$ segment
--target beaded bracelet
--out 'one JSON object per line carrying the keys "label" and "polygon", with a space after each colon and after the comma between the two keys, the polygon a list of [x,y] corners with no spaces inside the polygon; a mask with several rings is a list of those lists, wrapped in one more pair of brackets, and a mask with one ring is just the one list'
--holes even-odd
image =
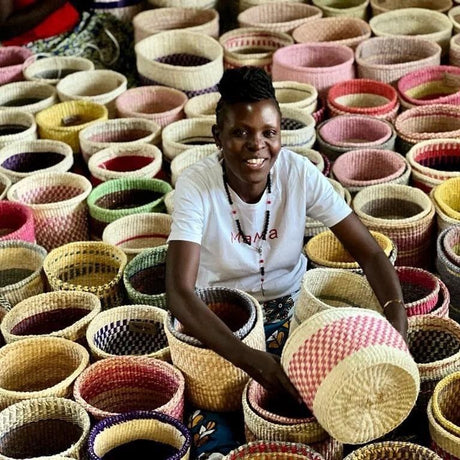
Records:
{"label": "beaded bracelet", "polygon": [[392,299],[387,301],[386,301],[383,306],[383,311],[385,311],[389,304],[390,305],[392,303],[398,303],[402,305],[404,308],[404,301],[400,299]]}

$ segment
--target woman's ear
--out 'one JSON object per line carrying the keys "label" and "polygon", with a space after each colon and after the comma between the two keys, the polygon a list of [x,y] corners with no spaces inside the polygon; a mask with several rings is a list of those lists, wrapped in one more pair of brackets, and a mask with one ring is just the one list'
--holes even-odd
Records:
{"label": "woman's ear", "polygon": [[212,127],[212,132],[215,142],[216,146],[220,149],[222,148],[222,144],[220,140],[220,134],[218,126],[215,123]]}

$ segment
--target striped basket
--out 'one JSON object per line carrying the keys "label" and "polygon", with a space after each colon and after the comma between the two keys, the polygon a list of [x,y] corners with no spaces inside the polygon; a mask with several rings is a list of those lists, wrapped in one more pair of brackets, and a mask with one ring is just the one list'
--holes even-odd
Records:
{"label": "striped basket", "polygon": [[85,345],[86,330],[90,322],[101,310],[100,300],[93,293],[83,292],[57,291],[32,296],[20,302],[6,315],[1,324],[1,331],[7,343],[11,343],[36,336],[61,337]]}
{"label": "striped basket", "polygon": [[371,79],[394,85],[401,77],[410,72],[424,67],[440,65],[441,55],[441,47],[436,43],[419,38],[413,37],[398,36],[394,37],[374,37],[367,40],[358,45],[356,49],[355,56],[357,67],[357,73],[359,78]]}
{"label": "striped basket", "polygon": [[344,0],[340,2],[333,0],[312,0],[313,4],[320,8],[322,10],[325,17],[343,17],[341,16],[357,18],[365,20],[367,19],[367,8],[369,4],[369,0]]}
{"label": "striped basket", "polygon": [[451,312],[453,307],[451,304],[451,300],[450,293],[445,283],[440,279],[438,279],[440,287],[438,298],[435,308],[430,312],[430,315],[439,317],[444,318],[449,318]]}
{"label": "striped basket", "polygon": [[[134,458],[144,455],[148,455],[146,451],[150,450],[151,458],[162,458],[166,460],[188,460],[190,455],[191,435],[188,429],[181,422],[170,416],[156,411],[134,411],[107,418],[97,423],[91,430],[88,443],[88,460],[102,460],[114,455],[121,455],[122,459],[134,454]],[[150,448],[142,447],[147,442]],[[141,444],[136,448],[136,441]],[[113,449],[117,454],[111,454]]]}
{"label": "striped basket", "polygon": [[[442,211],[449,217],[458,221],[460,221],[460,177],[456,177],[452,178],[444,178],[443,182],[433,189],[433,199]],[[460,164],[460,162],[456,164]]]}
{"label": "striped basket", "polygon": [[430,9],[444,13],[447,13],[452,7],[453,3],[452,0],[370,0],[373,17],[384,12],[404,8],[414,8],[412,7]]}
{"label": "striped basket", "polygon": [[40,398],[51,396],[60,397],[70,397],[73,382],[89,363],[89,354],[83,346],[69,340],[57,337],[35,337],[8,344],[0,349],[0,360],[2,371],[0,378],[0,410],[10,405],[25,399]]}
{"label": "striped basket", "polygon": [[454,66],[458,66],[460,63],[460,33],[453,36],[450,41],[449,54],[449,65]]}
{"label": "striped basket", "polygon": [[29,297],[44,292],[44,280],[42,274],[42,267],[47,251],[42,247],[36,244],[18,240],[0,241],[0,266],[2,267],[0,273],[0,296],[4,297],[12,306]]}
{"label": "striped basket", "polygon": [[298,443],[275,441],[256,441],[241,445],[241,446],[229,452],[222,460],[249,460],[253,459],[274,460],[325,460],[325,458],[317,452],[308,446]]}
{"label": "striped basket", "polygon": [[11,182],[9,178],[5,175],[2,173],[0,173],[0,200],[4,200],[2,199],[6,198],[7,192],[10,186],[11,186]]}
{"label": "striped basket", "polygon": [[312,113],[312,115],[315,120],[317,125],[326,119],[326,104],[324,99],[324,95],[320,97],[318,97],[316,110]]}
{"label": "striped basket", "polygon": [[169,352],[167,340],[164,330],[164,321],[166,317],[166,313],[163,309],[149,305],[130,305],[112,308],[97,315],[89,324],[86,335],[93,361],[120,356],[141,356],[163,360],[169,360]]}
{"label": "striped basket", "polygon": [[216,92],[212,92],[192,97],[187,102],[184,107],[184,111],[187,118],[204,118],[209,119],[215,122],[216,120],[216,107],[218,102],[220,98],[220,93]]}
{"label": "striped basket", "polygon": [[335,308],[318,313],[302,323],[289,337],[282,353],[281,363],[289,378],[324,429],[340,442],[355,444],[368,442],[385,434],[400,424],[407,416],[415,403],[420,386],[418,370],[401,335],[378,313],[366,309],[348,308]]}
{"label": "striped basket", "polygon": [[205,144],[203,145],[197,146],[187,149],[175,156],[171,162],[171,183],[174,187],[178,178],[183,171],[190,166],[195,163],[203,159],[216,152],[216,148],[215,144]]}
{"label": "striped basket", "polygon": [[[241,407],[241,400],[244,387],[249,377],[240,369],[210,349],[206,348],[196,339],[180,331],[181,328],[169,312],[165,325],[166,333],[170,348],[172,363],[181,370],[184,375],[186,384],[186,397],[189,402],[199,408],[216,411],[233,411]],[[196,292],[247,346],[260,350],[265,350],[265,341],[263,327],[262,309],[256,299],[238,290],[224,288],[208,288]],[[249,303],[254,311],[250,313],[247,309]],[[240,313],[237,318],[235,314],[236,309]]]}
{"label": "striped basket", "polygon": [[60,80],[56,87],[60,101],[79,100],[83,100],[105,105],[111,118],[116,115],[115,105],[115,101],[117,97],[127,90],[127,79],[123,74],[111,70],[101,69],[95,70],[79,71],[67,76]]}
{"label": "striped basket", "polygon": [[362,79],[355,79],[335,84],[329,91],[327,97],[327,106],[331,116],[350,114],[368,115],[383,119],[393,122],[399,110],[398,93],[391,85],[374,80]]}
{"label": "striped basket", "polygon": [[280,133],[282,146],[286,147],[290,149],[295,149],[297,146],[302,147],[309,148],[313,147],[316,139],[315,126],[316,123],[313,117],[302,109],[294,108],[287,108],[283,107],[281,110],[281,129]]}
{"label": "striped basket", "polygon": [[157,411],[168,415],[182,421],[184,405],[184,391],[185,383],[183,375],[169,363],[155,359],[144,357],[130,357],[125,356],[104,359],[89,366],[77,379],[74,386],[73,394],[76,402],[80,403],[94,419],[101,420],[111,416],[138,410]]}
{"label": "striped basket", "polygon": [[185,93],[176,89],[163,86],[139,86],[141,87],[131,88],[118,97],[115,102],[118,118],[143,118],[154,121],[161,127],[184,118],[184,106],[188,99]]}
{"label": "striped basket", "polygon": [[170,7],[168,8],[160,8],[144,11],[138,14],[132,21],[134,29],[134,39],[136,43],[150,36],[163,31],[176,29],[189,30],[203,33],[217,39],[219,35],[219,14],[215,8],[207,9],[176,7]]}
{"label": "striped basket", "polygon": [[103,309],[114,307],[123,303],[124,295],[121,279],[127,260],[126,255],[117,247],[101,242],[87,242],[81,241],[63,245],[50,252],[45,259],[43,266],[51,289],[55,291],[80,291],[91,292],[99,297]]}
{"label": "striped basket", "polygon": [[301,83],[294,81],[278,81],[273,83],[275,91],[275,95],[281,109],[286,108],[294,108],[303,110],[306,113],[313,114],[317,107],[318,92],[314,86],[306,83]]}
{"label": "striped basket", "polygon": [[9,145],[14,142],[35,140],[37,137],[37,125],[33,114],[24,111],[11,109],[9,110],[0,111],[0,148]]}
{"label": "striped basket", "polygon": [[112,146],[129,147],[136,145],[158,143],[160,139],[160,127],[155,121],[139,118],[122,118],[118,119],[101,121],[95,123],[83,129],[79,133],[79,139],[82,156],[87,163],[91,156],[99,151]]}
{"label": "striped basket", "polygon": [[57,101],[57,95],[54,86],[43,83],[26,81],[28,82],[20,82],[10,83],[2,86],[2,91],[0,97],[0,111],[7,110],[13,108],[33,114],[36,114],[41,111],[54,105]]}
{"label": "striped basket", "polygon": [[88,101],[68,101],[56,105],[37,114],[36,119],[39,130],[40,138],[58,140],[69,144],[75,154],[80,151],[79,136],[79,132],[86,127],[98,121],[105,120],[108,118],[108,113],[107,108],[103,105]]}
{"label": "striped basket", "polygon": [[454,7],[448,11],[448,17],[451,22],[453,26],[454,33],[459,33],[460,31],[460,10],[459,6]]}
{"label": "striped basket", "polygon": [[433,393],[432,404],[433,415],[438,422],[446,429],[459,438],[460,443],[460,438],[459,399],[460,385],[460,372],[455,372],[443,378],[436,386]]}
{"label": "striped basket", "polygon": [[9,200],[25,204],[30,207],[34,215],[36,242],[49,250],[72,241],[80,241],[88,239],[88,221],[86,199],[89,195],[91,190],[91,184],[86,178],[78,174],[66,172],[45,172],[31,175],[12,185],[7,194]]}
{"label": "striped basket", "polygon": [[13,184],[24,178],[39,172],[65,172],[69,171],[73,164],[73,153],[70,146],[60,141],[50,140],[33,140],[29,141],[19,141],[4,147],[0,149],[0,172],[8,176]]}
{"label": "striped basket", "polygon": [[60,458],[83,459],[86,442],[90,429],[90,418],[86,411],[77,403],[68,399],[52,397],[46,397],[27,400],[15,404],[0,412],[0,430],[3,435],[0,441],[0,457],[5,460],[10,460],[22,458],[35,459],[56,459]]}
{"label": "striped basket", "polygon": [[434,207],[428,196],[420,190],[405,185],[393,184],[381,184],[368,187],[357,193],[353,201],[353,209],[367,227],[371,230],[382,232],[394,242],[398,250],[398,255],[395,264],[425,268],[429,268],[432,263],[432,240],[434,233]]}
{"label": "striped basket", "polygon": [[93,0],[91,3],[91,10],[97,13],[108,13],[114,16],[120,20],[127,23],[131,23],[134,17],[141,12],[144,8],[144,2],[141,0],[118,0],[114,1],[110,0]]}
{"label": "striped basket", "polygon": [[0,86],[12,82],[24,80],[23,72],[22,71],[23,65],[27,58],[32,57],[32,52],[26,48],[21,46],[8,46],[0,48]]}
{"label": "striped basket", "polygon": [[105,228],[102,236],[102,240],[107,243],[117,246],[123,250],[128,257],[128,261],[144,250],[166,244],[168,238],[171,230],[172,218],[169,214],[150,212],[130,215],[122,217],[112,222]]}
{"label": "striped basket", "polygon": [[196,32],[185,30],[172,30],[162,32],[146,38],[135,45],[136,61],[137,68],[141,82],[148,85],[160,85],[169,86],[183,91],[189,98],[201,94],[215,91],[223,73],[223,50],[220,44],[213,38],[201,32]]}
{"label": "striped basket", "polygon": [[20,240],[35,243],[35,229],[33,213],[28,206],[17,203],[9,202],[3,199],[0,203],[0,241],[9,240]]}
{"label": "striped basket", "polygon": [[101,238],[105,227],[110,223],[123,216],[148,212],[165,212],[164,195],[172,189],[170,185],[166,182],[158,179],[146,178],[127,177],[120,179],[115,179],[102,183],[93,189],[87,200],[88,204],[90,219],[90,230],[92,235],[97,238]]}
{"label": "striped basket", "polygon": [[354,53],[350,48],[344,45],[338,45],[331,43],[302,43],[284,47],[276,51],[273,56],[272,76],[274,81],[292,80],[304,83],[312,84],[317,90],[320,96],[325,96],[330,87],[341,81],[353,79],[355,75],[353,63],[354,63]]}
{"label": "striped basket", "polygon": [[374,460],[378,459],[395,460],[443,460],[436,453],[429,449],[420,445],[408,442],[389,441],[385,442],[375,443],[359,448],[344,458],[344,460]]}
{"label": "striped basket", "polygon": [[371,36],[371,30],[367,22],[362,19],[342,16],[340,17],[330,17],[315,19],[296,28],[292,33],[292,37],[296,43],[326,42],[348,46],[354,50],[357,45]]}

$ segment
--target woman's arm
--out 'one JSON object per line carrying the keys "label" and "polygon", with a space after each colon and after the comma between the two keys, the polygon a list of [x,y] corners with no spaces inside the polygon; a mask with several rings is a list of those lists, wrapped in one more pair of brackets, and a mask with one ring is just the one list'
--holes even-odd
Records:
{"label": "woman's arm", "polygon": [[399,302],[388,302],[397,299],[403,300],[402,292],[399,280],[394,268],[383,251],[364,225],[354,213],[352,213],[340,222],[332,227],[331,229],[347,250],[359,264],[363,270],[382,307],[387,304],[384,310],[384,314],[390,322],[401,334],[406,340],[407,330],[407,315],[403,303]]}

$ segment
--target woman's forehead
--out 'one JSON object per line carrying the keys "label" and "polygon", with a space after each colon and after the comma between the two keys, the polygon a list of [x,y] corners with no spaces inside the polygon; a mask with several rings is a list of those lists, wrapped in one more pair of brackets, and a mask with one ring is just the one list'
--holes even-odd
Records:
{"label": "woman's forehead", "polygon": [[225,104],[224,111],[224,116],[227,122],[234,123],[257,123],[278,124],[280,121],[280,115],[275,102],[269,99],[253,102],[241,102],[233,104]]}

